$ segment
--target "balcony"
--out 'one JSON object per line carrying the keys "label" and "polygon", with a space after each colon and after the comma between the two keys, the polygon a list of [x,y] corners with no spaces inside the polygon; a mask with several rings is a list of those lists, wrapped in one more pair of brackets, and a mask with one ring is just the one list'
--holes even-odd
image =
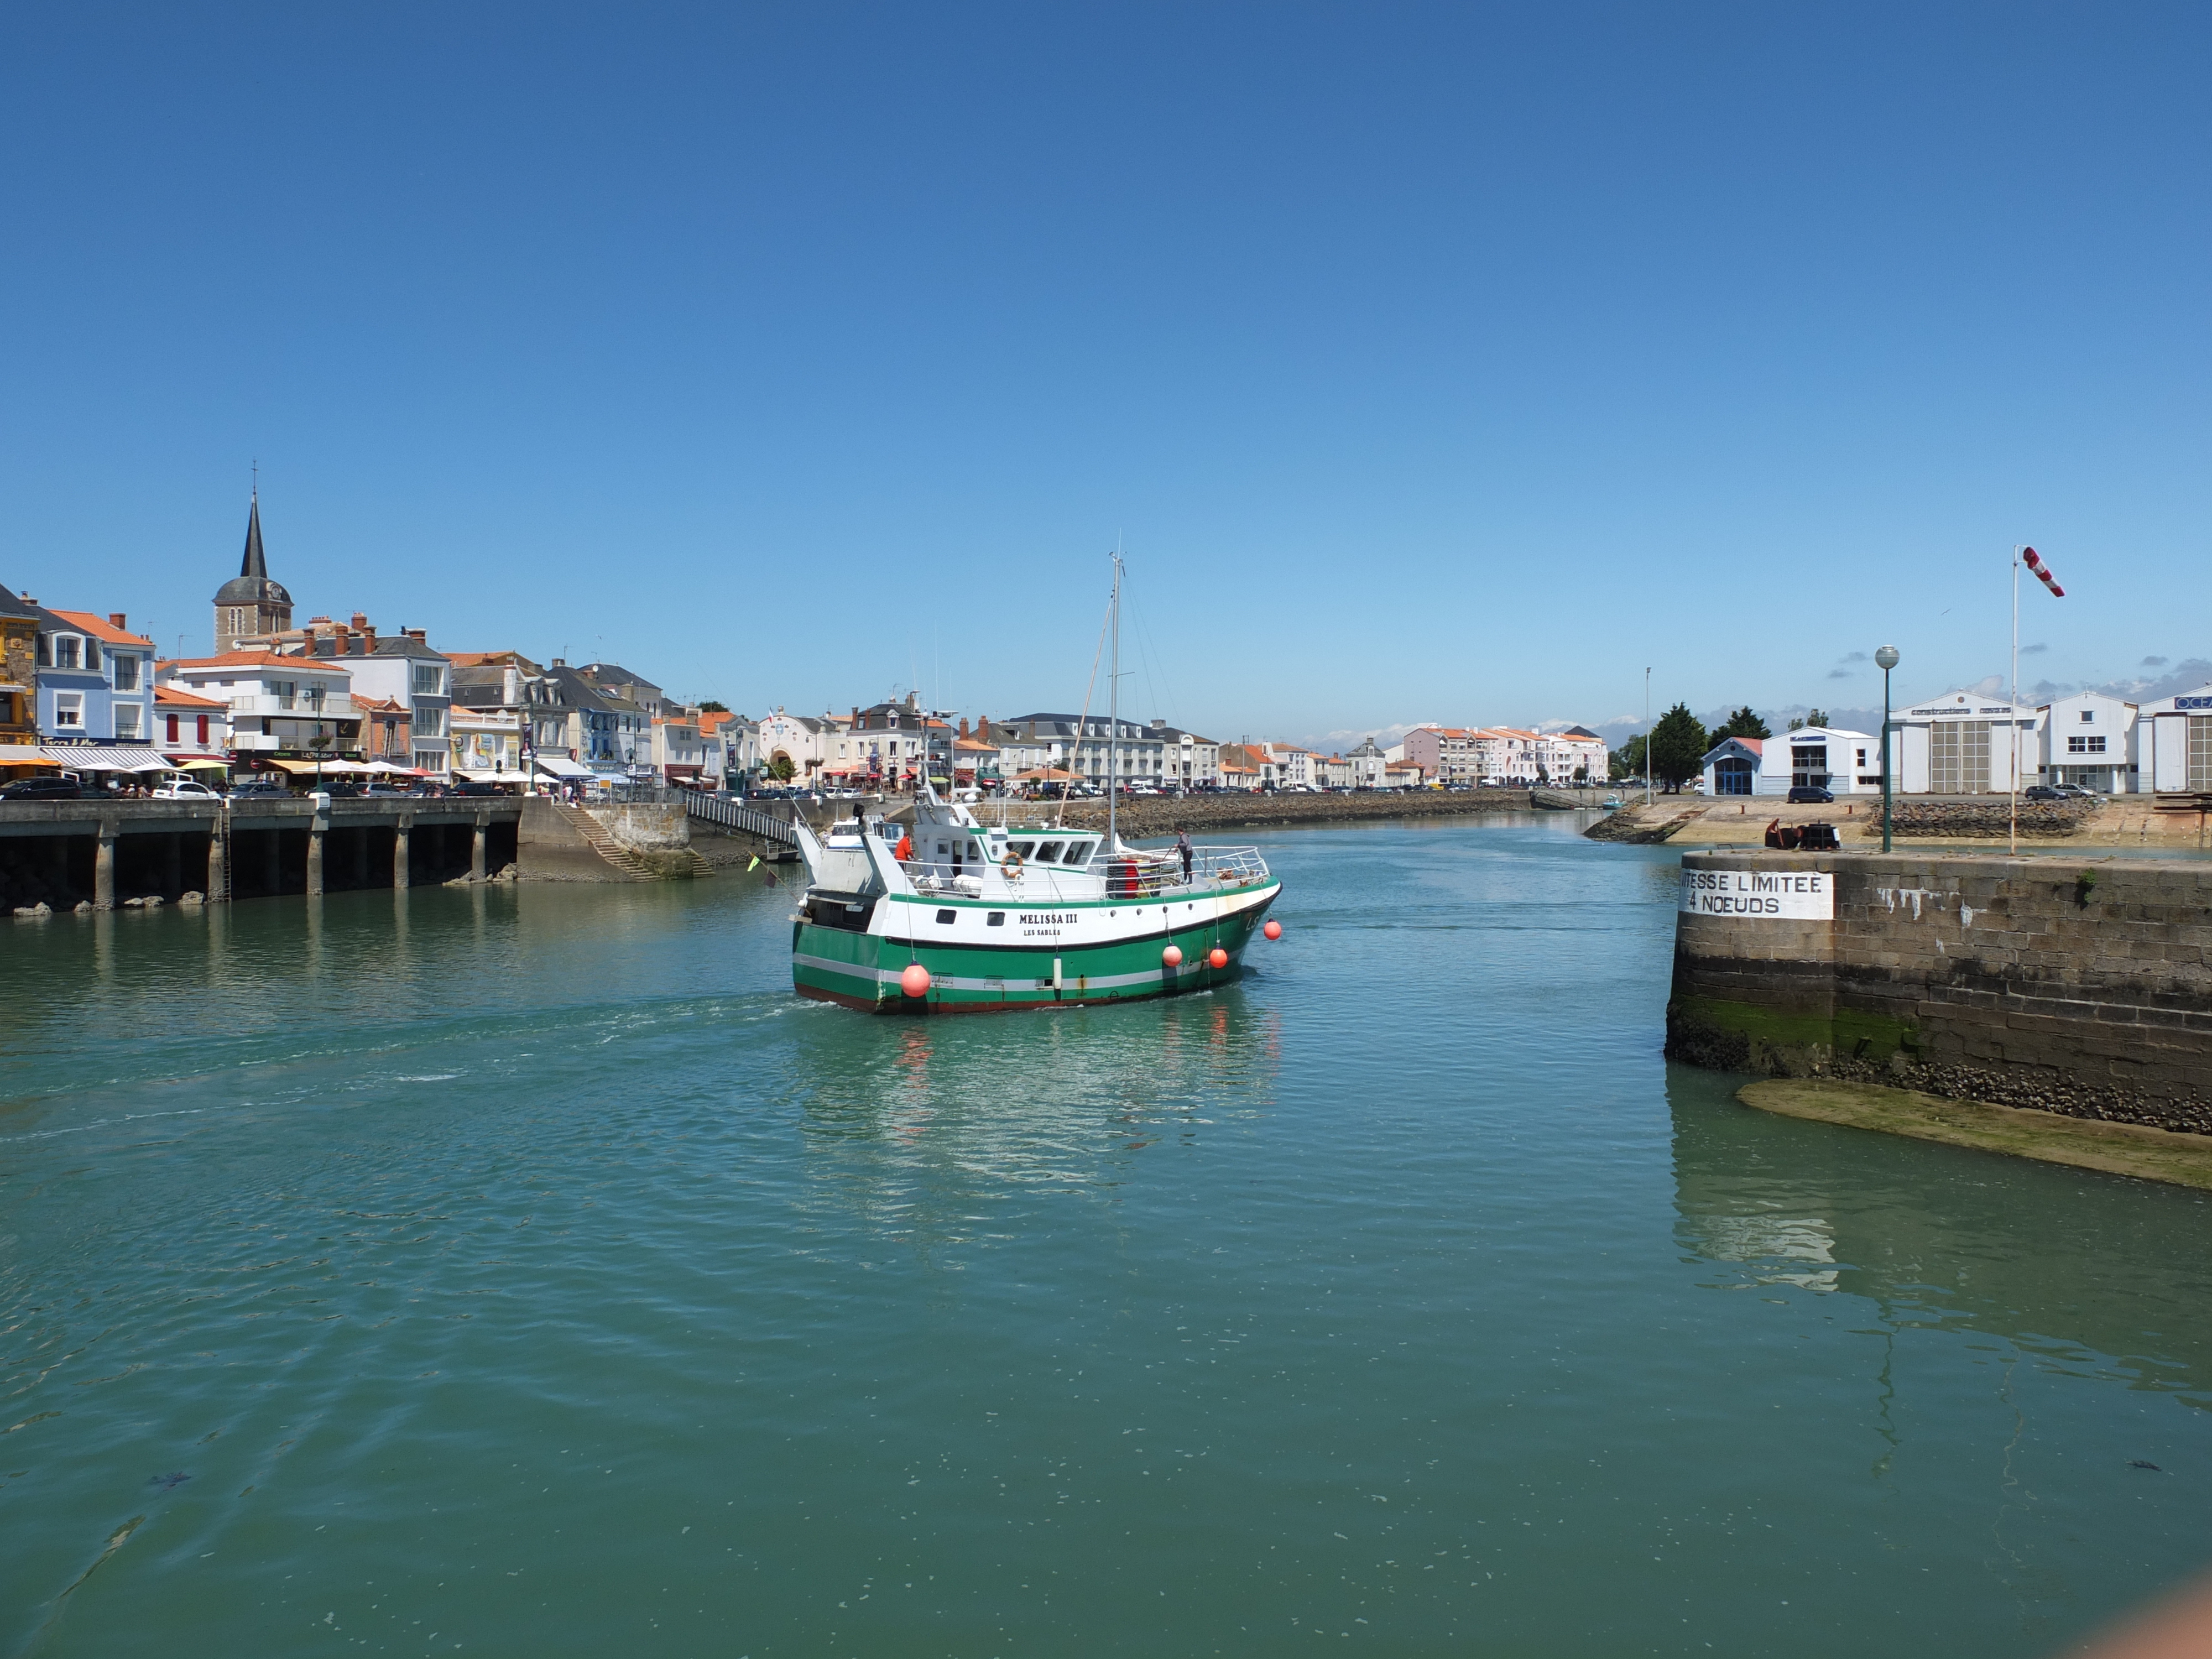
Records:
{"label": "balcony", "polygon": [[303,693],[289,697],[264,693],[237,694],[228,700],[233,720],[269,718],[310,721],[358,719],[351,696],[338,693],[316,700]]}

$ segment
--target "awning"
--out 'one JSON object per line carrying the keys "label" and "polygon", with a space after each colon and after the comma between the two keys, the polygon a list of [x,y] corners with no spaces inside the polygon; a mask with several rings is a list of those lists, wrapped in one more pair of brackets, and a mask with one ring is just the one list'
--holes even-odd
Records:
{"label": "awning", "polygon": [[173,763],[177,769],[182,770],[200,769],[228,770],[228,763],[216,758],[201,757],[177,760]]}
{"label": "awning", "polygon": [[132,747],[61,744],[44,746],[44,758],[63,766],[83,770],[131,772],[172,769],[171,763],[149,746]]}
{"label": "awning", "polygon": [[536,766],[556,777],[590,779],[597,775],[591,769],[565,757],[540,756],[536,758]]}
{"label": "awning", "polygon": [[456,769],[457,775],[472,782],[497,783],[526,783],[532,781],[529,775],[520,771],[488,769]]}

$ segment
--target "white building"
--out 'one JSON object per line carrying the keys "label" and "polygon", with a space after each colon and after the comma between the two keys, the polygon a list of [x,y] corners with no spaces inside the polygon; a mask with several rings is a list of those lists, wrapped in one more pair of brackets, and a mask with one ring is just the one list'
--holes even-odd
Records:
{"label": "white building", "polygon": [[1910,708],[1893,714],[1899,793],[1916,794],[1961,795],[2000,793],[2037,782],[2041,712],[1962,690]]}
{"label": "white building", "polygon": [[2137,788],[2165,793],[2212,793],[2212,684],[2139,707],[2136,731],[2136,758],[2139,768]]}
{"label": "white building", "polygon": [[251,649],[205,659],[163,661],[157,666],[157,680],[198,696],[228,704],[230,748],[236,755],[306,760],[341,757],[359,750],[361,719],[351,697],[351,674],[343,659],[324,661]]}
{"label": "white building", "polygon": [[1352,750],[1347,758],[1351,770],[1352,787],[1361,789],[1379,789],[1385,787],[1384,772],[1389,763],[1383,751],[1371,735]]}
{"label": "white building", "polygon": [[2100,793],[2134,793],[2140,787],[2137,745],[2138,706],[2100,693],[2082,693],[2043,706],[2037,781],[2047,784],[2074,784]]}
{"label": "white building", "polygon": [[1813,726],[1762,739],[1735,737],[1722,739],[1704,757],[1704,789],[1708,796],[1785,796],[1792,787],[1823,787],[1838,795],[1881,793],[1880,740],[1874,735],[1840,728]]}
{"label": "white building", "polygon": [[[775,769],[780,761],[789,763],[789,776],[801,783],[814,780],[833,757],[831,751],[847,734],[848,722],[831,714],[817,717],[791,714],[781,707],[762,720],[759,726],[758,752],[763,771]],[[849,768],[850,757],[847,755],[843,763]]]}
{"label": "white building", "polygon": [[1269,741],[1261,746],[1275,763],[1277,779],[1281,786],[1314,787],[1322,781],[1316,775],[1315,763],[1316,758],[1312,752],[1296,746]]}

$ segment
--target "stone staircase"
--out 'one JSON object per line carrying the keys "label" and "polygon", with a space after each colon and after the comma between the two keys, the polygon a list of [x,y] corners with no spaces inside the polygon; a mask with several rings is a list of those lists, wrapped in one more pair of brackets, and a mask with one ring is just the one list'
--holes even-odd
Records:
{"label": "stone staircase", "polygon": [[712,865],[691,848],[672,848],[649,858],[618,842],[587,811],[558,801],[552,803],[556,812],[578,833],[600,858],[629,880],[644,881],[688,877],[696,878],[713,875]]}

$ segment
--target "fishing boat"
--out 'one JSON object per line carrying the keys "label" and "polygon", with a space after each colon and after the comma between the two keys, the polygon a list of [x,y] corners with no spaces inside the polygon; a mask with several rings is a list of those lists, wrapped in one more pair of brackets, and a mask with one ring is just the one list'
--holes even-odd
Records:
{"label": "fishing boat", "polygon": [[[1118,707],[1109,716],[1108,823],[1104,831],[1064,827],[1065,808],[997,803],[988,823],[969,805],[941,799],[925,776],[909,826],[858,810],[818,835],[800,817],[793,825],[809,880],[793,921],[793,981],[799,994],[872,1012],[937,1013],[1029,1009],[1148,998],[1206,989],[1235,977],[1254,934],[1280,933],[1266,917],[1281,887],[1255,846],[1194,846],[1187,861],[1179,848],[1138,848],[1120,840],[1116,819]],[[1117,555],[1109,623],[1118,643],[1121,563]]]}

